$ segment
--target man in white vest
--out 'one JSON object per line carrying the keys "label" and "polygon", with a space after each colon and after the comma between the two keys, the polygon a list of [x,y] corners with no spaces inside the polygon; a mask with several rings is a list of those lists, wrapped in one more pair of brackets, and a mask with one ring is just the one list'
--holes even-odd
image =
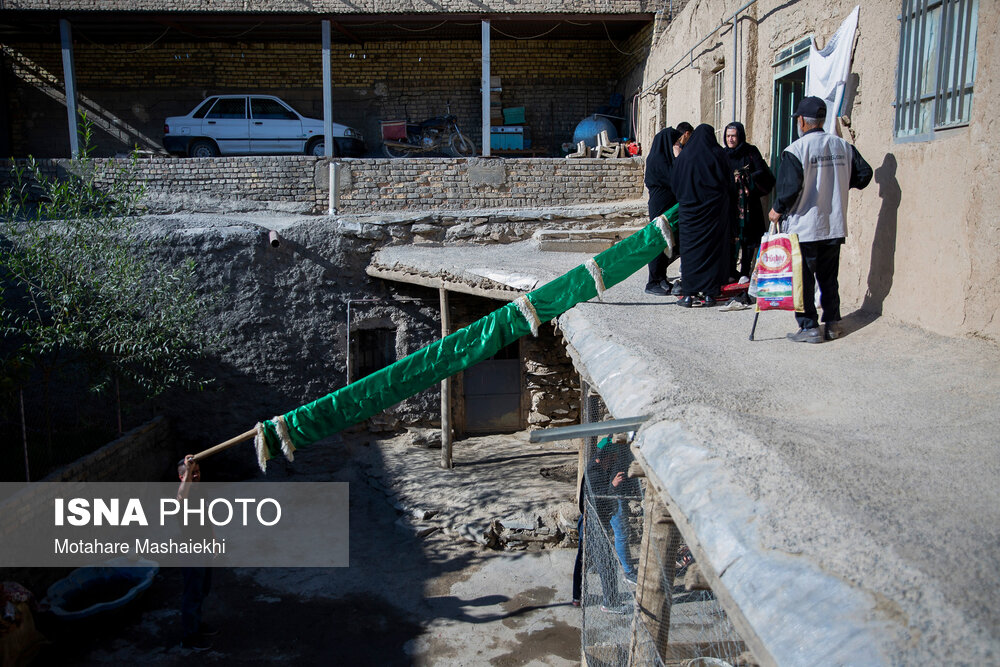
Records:
{"label": "man in white vest", "polygon": [[[777,223],[784,218],[781,232],[797,234],[801,251],[804,311],[795,315],[800,330],[787,336],[794,342],[818,343],[838,338],[841,334],[839,323],[841,318],[838,280],[840,249],[847,235],[848,188],[864,189],[873,177],[872,169],[852,144],[840,137],[824,132],[823,127],[827,113],[825,101],[817,97],[806,97],[799,102],[794,115],[800,137],[783,151],[777,177],[775,202],[769,214],[770,221]],[[814,289],[818,281],[825,330],[821,332],[815,302]]]}

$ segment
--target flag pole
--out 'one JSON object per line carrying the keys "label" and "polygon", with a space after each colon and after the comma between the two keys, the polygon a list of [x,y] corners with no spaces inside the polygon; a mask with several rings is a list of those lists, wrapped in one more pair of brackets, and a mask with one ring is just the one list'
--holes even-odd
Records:
{"label": "flag pole", "polygon": [[257,432],[256,427],[246,432],[194,455],[195,461],[200,461],[210,456],[235,445],[253,439]]}

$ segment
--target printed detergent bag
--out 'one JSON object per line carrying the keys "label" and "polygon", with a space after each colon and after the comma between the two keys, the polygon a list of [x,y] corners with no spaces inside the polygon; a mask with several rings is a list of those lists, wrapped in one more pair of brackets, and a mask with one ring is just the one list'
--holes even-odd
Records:
{"label": "printed detergent bag", "polygon": [[770,310],[783,310],[803,312],[801,257],[798,241],[796,234],[768,233],[762,239],[757,262],[751,282],[756,289],[757,311]]}

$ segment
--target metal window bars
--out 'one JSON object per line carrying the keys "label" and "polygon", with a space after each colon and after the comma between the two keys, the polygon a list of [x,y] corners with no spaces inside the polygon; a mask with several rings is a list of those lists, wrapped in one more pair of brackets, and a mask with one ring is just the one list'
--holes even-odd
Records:
{"label": "metal window bars", "polygon": [[977,21],[979,0],[903,0],[897,74],[895,116],[895,136],[919,135],[968,123],[976,68]]}

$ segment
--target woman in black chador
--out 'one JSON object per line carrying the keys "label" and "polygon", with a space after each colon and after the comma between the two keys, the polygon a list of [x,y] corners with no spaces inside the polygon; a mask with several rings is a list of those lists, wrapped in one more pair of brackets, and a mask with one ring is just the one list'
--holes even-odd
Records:
{"label": "woman in black chador", "polygon": [[775,179],[756,146],[747,143],[744,125],[738,122],[727,124],[724,134],[728,161],[737,187],[736,217],[732,222],[732,230],[735,241],[730,266],[731,275],[737,275],[737,253],[740,254],[738,275],[749,277],[752,273],[760,240],[766,230],[764,214],[760,198],[769,194],[775,183]]}
{"label": "woman in black chador", "polygon": [[734,215],[734,198],[735,190],[732,173],[725,152],[716,140],[713,128],[705,123],[697,127],[673,165],[671,181],[672,188],[679,203],[679,243],[681,250],[682,274],[682,297],[677,304],[685,307],[715,305],[723,285],[728,282],[731,236],[730,223]]}
{"label": "woman in black chador", "polygon": [[[651,148],[645,162],[645,173],[644,182],[649,191],[648,212],[651,221],[673,207],[677,201],[670,184],[671,169],[675,159],[674,146],[680,138],[681,133],[672,127],[667,127],[655,135]],[[676,257],[668,257],[660,252],[648,265],[648,279],[645,288],[646,293],[664,296],[670,294],[671,290],[666,278],[666,269]]]}

